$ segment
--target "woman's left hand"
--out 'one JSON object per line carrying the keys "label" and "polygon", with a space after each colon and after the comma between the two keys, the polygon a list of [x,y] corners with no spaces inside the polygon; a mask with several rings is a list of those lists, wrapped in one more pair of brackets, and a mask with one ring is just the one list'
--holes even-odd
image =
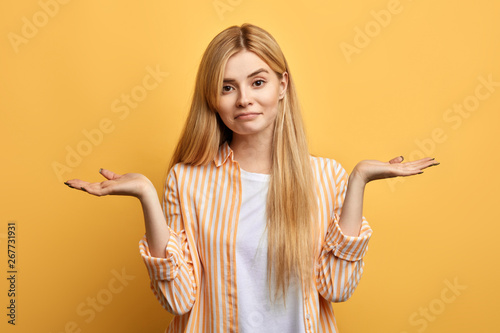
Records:
{"label": "woman's left hand", "polygon": [[429,167],[441,164],[433,158],[425,158],[410,162],[403,163],[403,156],[399,156],[392,159],[388,162],[384,162],[375,160],[364,160],[358,163],[352,171],[351,176],[359,179],[365,184],[371,181],[379,179],[391,178],[401,176],[410,176],[423,173],[423,170]]}

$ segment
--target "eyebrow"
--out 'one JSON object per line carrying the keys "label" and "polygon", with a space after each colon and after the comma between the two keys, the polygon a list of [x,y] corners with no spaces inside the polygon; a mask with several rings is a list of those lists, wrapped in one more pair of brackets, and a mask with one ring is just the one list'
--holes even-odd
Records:
{"label": "eyebrow", "polygon": [[[259,74],[263,72],[268,73],[269,73],[266,69],[262,68],[261,68],[257,70],[248,75],[247,78],[250,78]],[[228,78],[224,78],[226,79],[223,79],[223,83],[232,83],[236,81],[235,79]]]}

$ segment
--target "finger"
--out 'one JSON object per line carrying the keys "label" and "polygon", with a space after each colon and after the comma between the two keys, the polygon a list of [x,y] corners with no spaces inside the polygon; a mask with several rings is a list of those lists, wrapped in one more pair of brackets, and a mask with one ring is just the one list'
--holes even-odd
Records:
{"label": "finger", "polygon": [[82,190],[87,186],[90,184],[90,183],[82,181],[83,180],[73,179],[75,180],[70,180],[64,183],[67,185],[72,188],[80,190]]}
{"label": "finger", "polygon": [[440,165],[441,164],[433,159],[434,160],[430,161],[423,166],[422,169],[426,168]]}
{"label": "finger", "polygon": [[109,180],[112,180],[118,178],[123,175],[116,174],[113,172],[109,170],[101,168],[99,171],[103,176]]}
{"label": "finger", "polygon": [[105,196],[105,195],[109,194],[109,189],[103,188],[101,185],[101,183],[90,183],[86,185],[85,185],[80,188],[81,190],[93,195],[98,196]]}
{"label": "finger", "polygon": [[85,182],[79,179],[70,179],[72,180],[67,180],[64,184],[71,188],[78,189],[79,189],[88,182]]}
{"label": "finger", "polygon": [[404,159],[404,157],[403,156],[399,156],[395,158],[394,158],[389,161],[390,164],[401,163]]}
{"label": "finger", "polygon": [[64,184],[71,188],[76,188],[67,181],[65,182],[64,183]]}
{"label": "finger", "polygon": [[416,161],[405,163],[400,165],[402,170],[403,169],[404,169],[404,173],[408,173],[408,175],[411,175],[423,173],[423,170],[429,167],[439,165],[440,163],[436,161],[432,158],[426,158],[428,159],[424,159]]}
{"label": "finger", "polygon": [[423,169],[432,166],[441,164],[434,159],[436,158],[426,158],[416,161],[413,165],[414,167]]}
{"label": "finger", "polygon": [[88,190],[91,186],[95,184],[100,184],[98,183],[91,183],[83,181],[79,179],[73,179],[65,182],[65,184],[71,188],[72,188],[86,192],[91,193]]}
{"label": "finger", "polygon": [[405,166],[410,167],[414,167],[418,168],[421,167],[425,165],[430,165],[436,163],[435,159],[430,157],[426,157],[426,158],[421,159],[404,163]]}

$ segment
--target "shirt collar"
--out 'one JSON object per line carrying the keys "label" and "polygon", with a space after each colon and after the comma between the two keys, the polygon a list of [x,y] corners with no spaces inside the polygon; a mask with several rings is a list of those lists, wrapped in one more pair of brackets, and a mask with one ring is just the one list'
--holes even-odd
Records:
{"label": "shirt collar", "polygon": [[219,167],[224,164],[225,164],[227,160],[231,155],[231,161],[234,161],[234,154],[227,141],[220,146],[217,154],[214,160],[215,163],[217,167]]}

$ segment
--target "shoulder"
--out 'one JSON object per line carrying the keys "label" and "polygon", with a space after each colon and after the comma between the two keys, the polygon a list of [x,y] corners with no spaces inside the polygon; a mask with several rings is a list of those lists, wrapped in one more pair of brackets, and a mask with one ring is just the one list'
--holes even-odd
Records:
{"label": "shoulder", "polygon": [[212,167],[214,166],[214,162],[207,164],[209,165],[195,165],[181,162],[176,164],[169,170],[169,175],[176,175],[176,176],[187,173],[194,172]]}
{"label": "shoulder", "polygon": [[314,156],[310,155],[311,164],[312,166],[314,171],[320,171],[330,170],[337,174],[344,172],[345,172],[345,170],[341,164],[337,161],[334,159],[322,157]]}
{"label": "shoulder", "polygon": [[167,175],[167,183],[175,183],[182,184],[191,181],[192,179],[196,179],[206,181],[214,172],[219,173],[227,171],[226,168],[217,167],[214,162],[209,163],[204,165],[192,165],[194,164],[180,162],[174,165],[169,171]]}
{"label": "shoulder", "polygon": [[348,175],[346,171],[340,163],[334,159],[322,157],[314,156],[311,155],[310,158],[314,176],[318,181],[334,180],[334,183],[337,184],[343,180],[347,179]]}
{"label": "shoulder", "polygon": [[[221,167],[229,164],[234,166],[233,152],[228,143],[225,142],[219,146],[216,152],[214,152],[214,156],[208,157],[207,156],[208,162],[199,162],[199,164],[196,162],[179,162],[172,166],[168,173],[168,177],[179,176],[185,174],[196,174],[200,172],[205,173],[213,169],[219,169],[224,170],[229,169],[224,167],[222,169]],[[211,153],[207,154],[210,156]]]}

